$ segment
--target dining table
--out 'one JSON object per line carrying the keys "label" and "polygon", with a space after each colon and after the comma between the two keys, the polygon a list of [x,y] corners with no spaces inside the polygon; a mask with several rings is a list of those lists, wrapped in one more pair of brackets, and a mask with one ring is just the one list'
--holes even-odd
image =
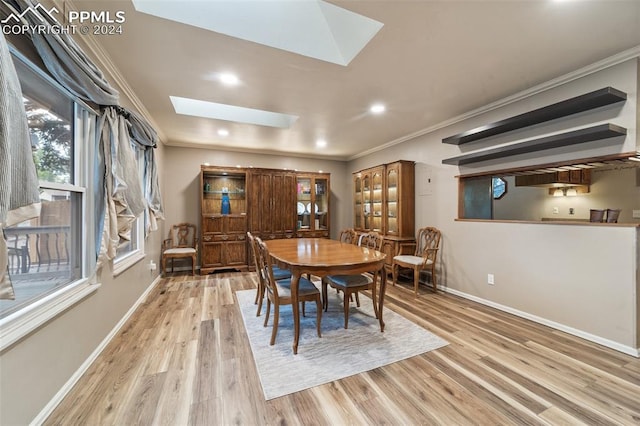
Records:
{"label": "dining table", "polygon": [[[286,239],[277,239],[265,241],[273,262],[279,266],[290,270],[292,274],[291,285],[292,300],[298,300],[298,284],[301,276],[307,274],[318,276],[359,274],[368,272],[374,275],[374,288],[377,281],[376,276],[380,276],[380,287],[378,291],[371,291],[376,306],[375,298],[377,292],[377,311],[381,332],[384,332],[383,309],[386,286],[385,258],[386,254],[376,250],[325,238],[290,238]],[[293,354],[297,354],[300,329],[299,303],[292,303],[294,326]]]}

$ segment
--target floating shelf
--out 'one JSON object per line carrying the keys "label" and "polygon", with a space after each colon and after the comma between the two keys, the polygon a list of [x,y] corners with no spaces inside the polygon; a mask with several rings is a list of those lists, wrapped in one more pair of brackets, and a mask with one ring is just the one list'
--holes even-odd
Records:
{"label": "floating shelf", "polygon": [[608,123],[564,133],[494,148],[475,152],[442,160],[442,164],[457,165],[462,165],[512,156],[516,155],[583,143],[597,140],[613,138],[619,136],[624,136],[627,132],[625,128]]}
{"label": "floating shelf", "polygon": [[489,137],[563,117],[619,102],[625,101],[627,97],[626,93],[611,87],[607,87],[595,91],[528,112],[483,126],[445,138],[441,142],[449,144],[460,145],[479,140]]}

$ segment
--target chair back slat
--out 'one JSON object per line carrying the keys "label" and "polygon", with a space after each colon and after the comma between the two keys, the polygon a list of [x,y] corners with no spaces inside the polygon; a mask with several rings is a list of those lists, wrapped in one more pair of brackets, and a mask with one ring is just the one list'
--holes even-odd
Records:
{"label": "chair back slat", "polygon": [[431,227],[426,227],[418,230],[415,255],[435,262],[435,260],[439,247],[441,236],[441,232],[437,228]]}
{"label": "chair back slat", "polygon": [[275,279],[273,273],[272,261],[267,246],[259,237],[255,237],[257,260],[258,258],[258,273],[261,280],[263,281],[266,291],[272,294],[277,299],[279,295]]}
{"label": "chair back slat", "polygon": [[357,242],[357,234],[355,230],[351,228],[349,228],[341,230],[339,237],[339,241],[344,243],[351,244],[356,244]]}
{"label": "chair back slat", "polygon": [[382,246],[383,238],[378,232],[373,231],[362,235],[359,241],[359,245],[362,247],[371,248],[371,249],[380,250]]}
{"label": "chair back slat", "polygon": [[172,247],[177,248],[195,248],[196,244],[196,227],[194,224],[186,223],[180,223],[172,226],[170,230],[170,238],[172,243]]}

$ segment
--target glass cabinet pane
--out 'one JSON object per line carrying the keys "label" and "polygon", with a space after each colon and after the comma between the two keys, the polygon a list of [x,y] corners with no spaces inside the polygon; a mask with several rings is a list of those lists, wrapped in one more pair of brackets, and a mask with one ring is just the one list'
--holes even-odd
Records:
{"label": "glass cabinet pane", "polygon": [[297,229],[310,229],[311,223],[311,215],[312,207],[311,203],[312,199],[311,193],[312,183],[311,178],[299,177],[297,180]]}
{"label": "glass cabinet pane", "polygon": [[328,189],[328,183],[327,179],[321,178],[316,178],[314,181],[314,192],[315,196],[314,203],[314,208],[311,213],[314,215],[314,226],[316,230],[327,230],[329,225],[328,222],[329,198]]}
{"label": "glass cabinet pane", "polygon": [[383,174],[380,172],[374,172],[372,178],[373,183],[372,192],[372,224],[371,229],[378,232],[382,232],[383,201]]}
{"label": "glass cabinet pane", "polygon": [[354,200],[355,204],[354,211],[354,225],[355,229],[362,229],[362,180],[360,176],[357,176],[354,181],[355,190],[354,193]]}
{"label": "glass cabinet pane", "polygon": [[398,172],[395,168],[388,171],[387,178],[387,192],[386,196],[387,202],[387,233],[392,234],[398,234]]}

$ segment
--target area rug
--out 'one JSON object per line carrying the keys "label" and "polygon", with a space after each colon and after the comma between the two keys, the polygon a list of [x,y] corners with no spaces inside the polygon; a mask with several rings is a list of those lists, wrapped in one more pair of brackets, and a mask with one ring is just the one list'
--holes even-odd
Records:
{"label": "area rug", "polygon": [[265,305],[261,317],[256,317],[255,289],[235,292],[238,301],[266,400],[276,398],[380,367],[445,346],[449,343],[385,307],[384,311],[385,331],[380,331],[379,323],[374,314],[371,299],[362,295],[360,309],[353,302],[350,312],[348,329],[344,330],[344,317],[341,297],[331,288],[329,294],[329,311],[322,314],[321,325],[322,338],[318,338],[316,330],[316,308],[314,302],[306,302],[306,317],[301,317],[301,329],[297,356],[293,354],[293,315],[290,305],[280,307],[280,323],[275,345],[269,345],[272,330],[273,306],[268,326],[264,328]]}

